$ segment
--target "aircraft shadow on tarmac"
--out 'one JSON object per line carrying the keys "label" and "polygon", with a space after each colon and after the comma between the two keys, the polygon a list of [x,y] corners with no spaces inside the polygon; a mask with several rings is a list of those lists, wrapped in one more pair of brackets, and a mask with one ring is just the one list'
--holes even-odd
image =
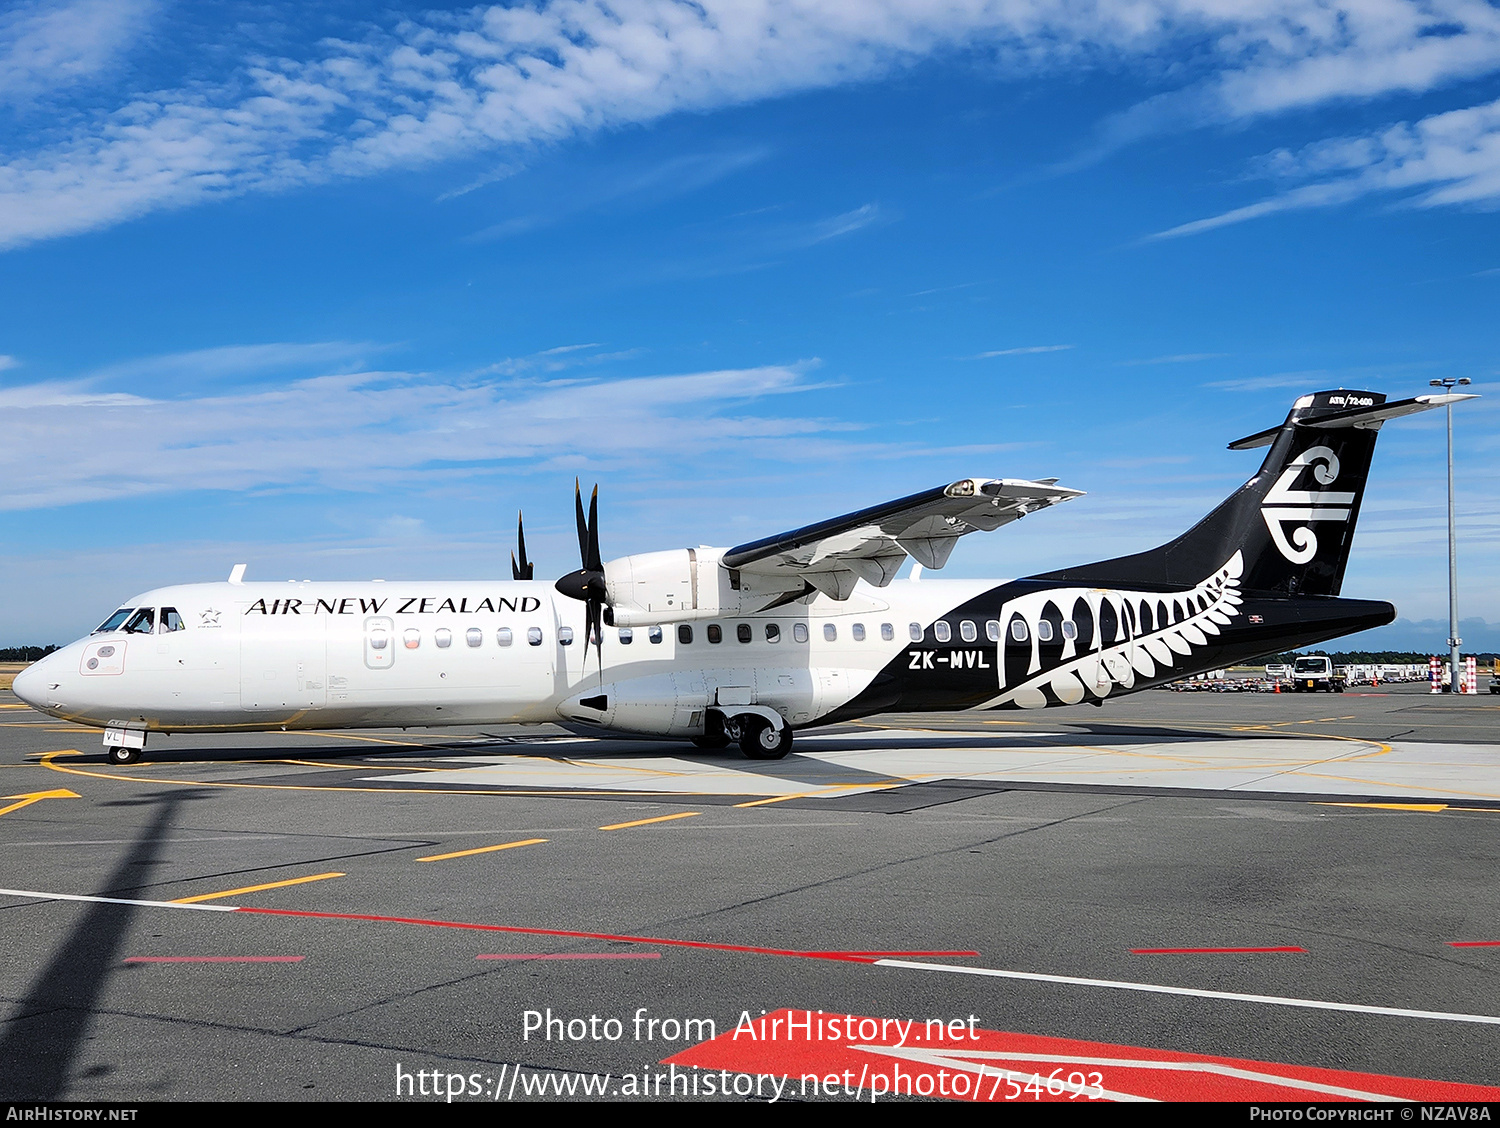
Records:
{"label": "aircraft shadow on tarmac", "polygon": [[[68,1087],[72,1066],[109,978],[121,965],[119,953],[139,907],[132,904],[89,902],[0,1030],[0,1095],[5,1099],[48,1100],[60,1097]],[[131,845],[127,846],[96,895],[126,898],[150,883],[152,873],[162,861],[160,852],[179,811],[187,804],[209,796],[206,790],[174,789],[105,805],[154,807],[156,812]],[[53,911],[70,911],[61,905]],[[24,911],[26,904],[11,907]]]}

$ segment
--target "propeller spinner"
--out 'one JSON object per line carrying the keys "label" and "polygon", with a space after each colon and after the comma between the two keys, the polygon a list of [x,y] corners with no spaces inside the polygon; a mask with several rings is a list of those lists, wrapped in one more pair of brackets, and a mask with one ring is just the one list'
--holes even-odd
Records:
{"label": "propeller spinner", "polygon": [[602,676],[602,615],[607,595],[605,574],[599,546],[597,513],[598,503],[598,487],[594,488],[588,513],[586,518],[581,497],[581,484],[575,479],[575,510],[582,568],[561,578],[555,582],[555,589],[567,597],[585,602],[587,631],[586,641],[591,638],[595,642],[600,671]]}

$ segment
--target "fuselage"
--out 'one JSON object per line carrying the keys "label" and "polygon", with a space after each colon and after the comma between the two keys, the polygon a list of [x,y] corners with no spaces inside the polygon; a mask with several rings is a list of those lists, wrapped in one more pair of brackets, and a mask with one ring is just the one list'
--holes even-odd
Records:
{"label": "fuselage", "polygon": [[131,599],[98,631],[48,656],[16,677],[14,692],[43,711],[72,722],[161,733],[562,722],[642,735],[700,737],[709,710],[753,706],[772,711],[794,729],[884,711],[1041,707],[1089,702],[1391,620],[1390,604],[1328,598],[1256,598],[1238,590],[1239,556],[1193,587],[1145,591],[1087,588],[1039,581],[903,580],[878,589],[861,584],[846,601],[823,597],[719,621],[604,628],[598,649],[586,637],[583,605],[542,582],[213,583],[159,588]]}

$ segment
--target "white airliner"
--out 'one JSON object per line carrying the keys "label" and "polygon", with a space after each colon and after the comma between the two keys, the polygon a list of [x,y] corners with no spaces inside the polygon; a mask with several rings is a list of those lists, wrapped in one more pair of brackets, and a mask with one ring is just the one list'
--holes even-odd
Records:
{"label": "white airliner", "polygon": [[1392,621],[1391,603],[1338,598],[1376,435],[1383,420],[1465,399],[1466,395],[1434,395],[1387,403],[1380,393],[1333,391],[1300,397],[1283,424],[1231,444],[1232,449],[1270,448],[1258,473],[1190,531],[1148,552],[1011,581],[912,579],[892,582],[908,555],[926,570],[941,569],[964,533],[993,530],[1035,511],[1082,495],[1051,480],[968,479],[734,548],[676,550],[600,560],[596,499],[587,518],[576,498],[582,569],[553,583],[534,581],[522,538],[511,582],[245,583],[243,564],[224,582],[158,588],[130,599],[92,633],[23,670],[12,687],[21,700],[57,718],[102,728],[108,760],[127,765],[141,756],[147,734],[554,722],[597,731],[687,739],[711,749],[737,740],[750,758],[786,756],[794,730],[887,711],[1024,708],[1101,703],[1109,697]]}

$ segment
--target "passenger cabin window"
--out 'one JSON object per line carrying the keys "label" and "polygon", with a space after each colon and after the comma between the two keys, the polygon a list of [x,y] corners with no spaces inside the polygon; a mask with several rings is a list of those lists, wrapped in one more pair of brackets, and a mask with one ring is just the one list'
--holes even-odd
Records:
{"label": "passenger cabin window", "polygon": [[123,625],[123,630],[128,633],[138,633],[147,634],[152,633],[154,624],[154,610],[150,608],[141,608]]}
{"label": "passenger cabin window", "polygon": [[452,640],[452,635],[451,630],[444,628],[438,628],[434,634],[434,639],[435,645],[439,648],[447,648],[451,646]]}
{"label": "passenger cabin window", "polygon": [[474,627],[466,630],[465,638],[467,646],[471,648],[477,648],[482,645],[483,635],[482,628]]}
{"label": "passenger cabin window", "polygon": [[119,629],[133,611],[133,608],[120,608],[109,617],[92,633],[106,633]]}
{"label": "passenger cabin window", "polygon": [[687,624],[679,624],[677,631],[677,637],[679,645],[688,645],[692,643],[693,639],[693,631],[691,625]]}
{"label": "passenger cabin window", "polygon": [[558,633],[558,640],[560,644],[565,646],[573,644],[573,631],[571,627],[564,626],[559,628]]}
{"label": "passenger cabin window", "polygon": [[934,625],[934,632],[937,641],[943,643],[949,642],[951,638],[951,625],[945,620],[938,620]]}
{"label": "passenger cabin window", "polygon": [[864,641],[866,637],[866,630],[863,624],[859,623],[852,624],[851,631],[854,641]]}
{"label": "passenger cabin window", "polygon": [[419,629],[415,628],[408,628],[403,635],[403,639],[405,648],[414,650],[419,648],[421,640],[421,633]]}
{"label": "passenger cabin window", "polygon": [[837,637],[837,629],[835,624],[831,623],[825,623],[823,629],[823,634],[826,641],[836,641]]}
{"label": "passenger cabin window", "polygon": [[1000,625],[998,621],[992,619],[986,621],[986,636],[989,641],[994,642],[998,642],[1000,638]]}
{"label": "passenger cabin window", "polygon": [[774,623],[768,623],[765,627],[765,638],[768,643],[779,643],[781,634],[779,625]]}
{"label": "passenger cabin window", "polygon": [[1037,636],[1039,640],[1043,642],[1050,642],[1053,638],[1053,629],[1051,621],[1047,619],[1040,619],[1037,625]]}
{"label": "passenger cabin window", "polygon": [[1026,642],[1029,636],[1026,623],[1021,619],[1017,618],[1012,621],[1010,625],[1010,635],[1012,639],[1017,642]]}
{"label": "passenger cabin window", "polygon": [[718,644],[722,642],[722,629],[719,624],[712,623],[707,626],[706,633],[708,642],[712,644]]}
{"label": "passenger cabin window", "polygon": [[159,629],[160,633],[169,633],[184,630],[185,624],[177,610],[167,606],[161,610]]}
{"label": "passenger cabin window", "polygon": [[543,639],[543,635],[541,627],[531,627],[527,629],[527,641],[530,646],[541,646]]}
{"label": "passenger cabin window", "polygon": [[924,635],[922,624],[915,622],[909,624],[909,637],[911,641],[918,642],[923,641]]}
{"label": "passenger cabin window", "polygon": [[513,633],[510,627],[501,627],[497,629],[496,636],[497,644],[502,647],[508,647],[512,645],[513,639]]}
{"label": "passenger cabin window", "polygon": [[802,643],[808,642],[809,634],[807,624],[799,622],[793,624],[793,637],[795,642]]}
{"label": "passenger cabin window", "polygon": [[739,642],[743,644],[747,644],[751,642],[753,637],[753,630],[749,623],[739,623],[736,628],[736,635]]}
{"label": "passenger cabin window", "polygon": [[1077,625],[1071,620],[1064,620],[1061,625],[1061,630],[1064,638],[1070,641],[1076,640],[1078,633]]}
{"label": "passenger cabin window", "polygon": [[893,641],[895,636],[894,626],[890,623],[882,623],[880,629],[880,633],[883,641]]}
{"label": "passenger cabin window", "polygon": [[977,640],[977,628],[973,621],[967,620],[963,620],[960,624],[960,636],[964,642],[973,642]]}
{"label": "passenger cabin window", "polygon": [[382,633],[372,633],[369,637],[369,643],[372,649],[378,651],[382,651],[387,647],[389,640],[388,636]]}
{"label": "passenger cabin window", "polygon": [[630,628],[619,628],[618,633],[619,642],[623,645],[630,645],[633,641],[633,630]]}
{"label": "passenger cabin window", "polygon": [[661,627],[657,626],[649,627],[648,634],[648,638],[651,644],[660,644],[663,640],[663,631]]}

